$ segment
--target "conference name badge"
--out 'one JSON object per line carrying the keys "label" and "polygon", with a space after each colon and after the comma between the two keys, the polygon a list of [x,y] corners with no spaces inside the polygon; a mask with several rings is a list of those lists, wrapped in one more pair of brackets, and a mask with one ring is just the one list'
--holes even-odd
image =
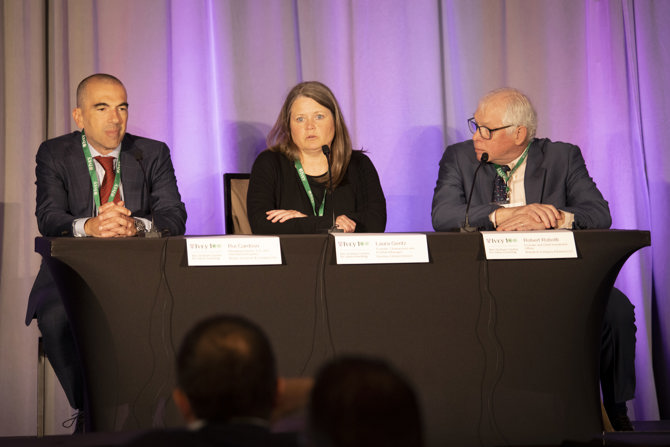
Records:
{"label": "conference name badge", "polygon": [[281,265],[280,239],[276,236],[218,236],[214,237],[200,237],[186,238],[188,266],[224,266],[257,265]]}

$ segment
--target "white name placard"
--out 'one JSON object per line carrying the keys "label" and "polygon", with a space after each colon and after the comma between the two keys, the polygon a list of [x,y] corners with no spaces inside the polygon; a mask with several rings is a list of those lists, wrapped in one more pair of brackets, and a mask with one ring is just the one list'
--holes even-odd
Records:
{"label": "white name placard", "polygon": [[217,236],[213,237],[186,238],[188,262],[188,266],[223,266],[246,265],[281,265],[280,237],[273,236]]}
{"label": "white name placard", "polygon": [[484,243],[486,258],[490,260],[513,259],[540,259],[573,258],[577,257],[576,247],[572,231],[566,230],[550,230],[544,231],[521,232],[517,231],[505,232],[487,231],[481,232]]}
{"label": "white name placard", "polygon": [[404,234],[400,233],[394,234],[373,233],[363,234],[339,233],[334,235],[335,239],[336,259],[338,264],[378,264],[401,263],[425,263],[429,262],[426,234]]}

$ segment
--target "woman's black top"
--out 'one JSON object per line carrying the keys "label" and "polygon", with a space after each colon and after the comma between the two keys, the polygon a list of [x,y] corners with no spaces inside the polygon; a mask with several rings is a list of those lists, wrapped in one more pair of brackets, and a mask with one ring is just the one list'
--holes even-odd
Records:
{"label": "woman's black top", "polygon": [[[252,169],[247,198],[247,212],[253,234],[301,234],[325,232],[333,226],[333,218],[343,214],[356,222],[356,232],[384,232],[386,223],[386,203],[377,172],[370,159],[362,151],[353,151],[346,173],[342,181],[326,199],[323,217],[315,216],[308,196],[296,170],[293,162],[279,152],[265,150],[257,157]],[[306,218],[294,218],[282,223],[273,223],[267,220],[266,211],[275,209],[295,210],[307,214]],[[316,177],[307,176],[315,201],[317,213],[325,191],[325,184],[316,181]]]}

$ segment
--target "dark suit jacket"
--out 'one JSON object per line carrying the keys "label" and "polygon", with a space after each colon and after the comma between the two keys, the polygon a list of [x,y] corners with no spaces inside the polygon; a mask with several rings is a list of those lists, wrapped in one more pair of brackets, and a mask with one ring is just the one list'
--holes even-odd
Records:
{"label": "dark suit jacket", "polygon": [[170,446],[209,447],[215,446],[224,447],[296,447],[300,445],[298,435],[294,433],[272,433],[266,428],[253,425],[239,423],[241,424],[209,424],[196,431],[190,431],[185,429],[177,430],[152,430],[131,441],[128,445],[133,447],[150,446]]}
{"label": "dark suit jacket", "polygon": [[[575,218],[574,229],[602,229],[611,227],[611,218],[608,205],[589,174],[578,146],[560,142],[553,142],[547,139],[536,139],[530,144],[524,180],[526,200],[528,204],[534,203],[551,204],[557,208],[574,214]],[[457,229],[463,224],[468,196],[470,194],[474,173],[478,165],[472,140],[448,146],[442,158],[432,204],[432,221],[435,231],[448,231]],[[482,229],[494,230],[488,215],[500,206],[492,204],[493,184],[496,173],[494,166],[488,163],[480,169],[474,186],[469,214],[469,223]]]}
{"label": "dark suit jacket", "polygon": [[[75,132],[42,142],[36,157],[36,214],[40,233],[45,237],[72,236],[72,222],[77,218],[91,217],[95,215],[91,182],[81,144],[81,132]],[[132,212],[132,216],[151,219],[152,208],[155,226],[160,230],[166,230],[172,235],[181,235],[185,233],[186,210],[179,193],[168,146],[161,142],[127,134],[123,138],[120,155],[121,175],[125,206]],[[26,325],[30,323],[40,303],[40,289],[52,287],[53,281],[43,265],[31,291],[26,318]],[[142,162],[147,172],[147,187],[144,186],[144,175],[136,157],[139,152],[142,157]]]}
{"label": "dark suit jacket", "polygon": [[[37,201],[36,214],[40,233],[47,237],[72,235],[72,223],[75,218],[90,217],[94,216],[94,209],[91,183],[81,145],[81,135],[79,131],[43,142],[36,156],[37,165],[36,169]],[[185,230],[186,212],[179,193],[168,146],[161,142],[126,134],[122,142],[120,157],[121,167],[121,179],[126,207],[131,211],[133,216],[151,219],[152,204],[156,226],[161,230],[168,230],[171,235],[182,235]],[[137,150],[141,152],[144,166],[147,172],[147,180],[150,196],[144,186],[143,172],[135,156]]]}

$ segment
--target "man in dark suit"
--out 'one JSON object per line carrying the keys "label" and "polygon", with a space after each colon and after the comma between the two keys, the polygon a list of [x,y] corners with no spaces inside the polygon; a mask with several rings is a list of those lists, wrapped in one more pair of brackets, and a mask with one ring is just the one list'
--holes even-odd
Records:
{"label": "man in dark suit", "polygon": [[173,398],[189,429],[156,430],[146,433],[131,441],[132,446],[156,445],[175,446],[228,446],[245,447],[278,446],[294,447],[298,445],[298,435],[289,432],[272,433],[270,429],[271,414],[276,407],[283,391],[284,381],[278,377],[275,358],[270,341],[260,327],[246,318],[232,315],[217,315],[199,322],[186,334],[178,352],[176,362],[177,385],[173,392]]}
{"label": "man in dark suit", "polygon": [[[473,193],[469,212],[469,224],[480,229],[504,231],[526,231],[559,228],[582,229],[603,229],[611,227],[611,218],[608,205],[588,173],[579,148],[570,144],[535,138],[537,119],[535,110],[527,97],[515,89],[502,89],[491,92],[481,99],[473,118],[467,122],[473,135],[472,140],[448,146],[442,158],[432,205],[432,221],[435,231],[450,231],[463,226],[468,197]],[[614,289],[606,306],[601,347],[601,381],[604,403],[611,422],[616,430],[633,430],[627,415],[626,402],[634,397],[635,381],[634,359],[636,330],[633,305],[621,292]],[[485,153],[489,162],[481,166],[474,185],[473,177]]]}
{"label": "man in dark suit", "polygon": [[[185,230],[186,212],[179,193],[168,147],[161,142],[126,134],[128,107],[126,90],[120,80],[108,74],[95,74],[84,79],[77,88],[77,106],[73,111],[73,117],[80,131],[42,142],[36,157],[36,213],[40,234],[49,237],[69,236],[82,237],[132,237],[154,229],[166,234],[181,235]],[[48,267],[43,262],[30,294],[26,318],[27,326],[35,317],[42,335],[44,350],[73,408],[81,411],[84,407],[84,395],[81,368],[64,306]],[[105,262],[102,254],[91,262]],[[114,274],[114,268],[110,265],[110,274]],[[78,419],[78,429],[84,428]]]}

